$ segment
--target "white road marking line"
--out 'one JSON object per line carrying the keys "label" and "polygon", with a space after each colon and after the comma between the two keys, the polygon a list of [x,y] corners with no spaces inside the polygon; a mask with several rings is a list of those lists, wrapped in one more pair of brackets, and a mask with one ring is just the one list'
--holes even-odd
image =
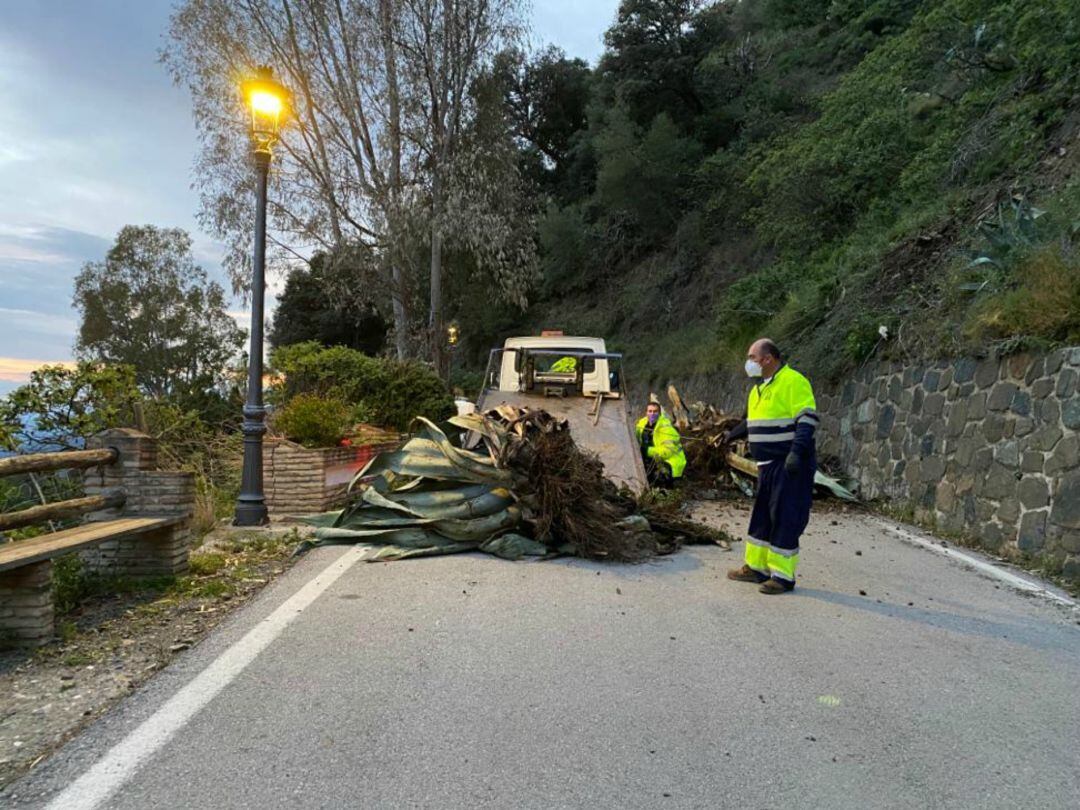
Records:
{"label": "white road marking line", "polygon": [[885,519],[875,517],[874,520],[886,529],[902,539],[948,557],[956,559],[962,563],[990,576],[999,579],[1020,590],[1031,593],[1072,608],[1080,608],[1080,604],[1073,600],[1049,590],[1030,580],[996,566],[986,561],[958,550],[924,538],[904,529]]}
{"label": "white road marking line", "polygon": [[47,810],[94,810],[135,774],[138,768],[247,667],[287,626],[362,557],[366,547],[354,546],[305,585],[247,633],[243,638],[224,652],[131,733],[94,764],[50,803]]}

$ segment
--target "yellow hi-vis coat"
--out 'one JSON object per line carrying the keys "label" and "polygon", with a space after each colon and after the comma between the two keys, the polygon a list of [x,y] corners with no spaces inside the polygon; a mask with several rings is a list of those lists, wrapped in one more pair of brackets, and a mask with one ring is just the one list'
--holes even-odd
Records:
{"label": "yellow hi-vis coat", "polygon": [[[681,445],[681,439],[677,430],[668,418],[661,413],[654,427],[652,438],[652,443],[647,452],[649,457],[665,462],[671,467],[673,478],[678,478],[682,476],[686,466],[686,458]],[[647,418],[641,418],[636,424],[636,434],[639,445],[647,423]]]}
{"label": "yellow hi-vis coat", "polygon": [[[815,466],[814,433],[819,423],[813,392],[809,380],[793,369],[783,365],[771,379],[755,386],[749,394],[747,425],[752,456],[759,462],[758,488],[745,548],[745,561],[747,566],[763,575],[793,583],[798,563],[800,537],[809,519]],[[799,459],[793,474],[787,471],[784,462],[790,453]]]}
{"label": "yellow hi-vis coat", "polygon": [[[793,448],[802,456],[812,447],[813,431],[819,423],[815,399],[810,383],[802,374],[785,365],[780,368],[770,380],[757,384],[751,389],[748,399],[747,424],[751,452],[756,461],[783,461]],[[800,423],[803,427],[800,434]]]}

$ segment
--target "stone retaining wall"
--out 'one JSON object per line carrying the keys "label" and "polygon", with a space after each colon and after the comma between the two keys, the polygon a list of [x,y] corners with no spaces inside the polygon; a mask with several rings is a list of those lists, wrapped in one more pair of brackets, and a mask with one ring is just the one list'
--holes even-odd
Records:
{"label": "stone retaining wall", "polygon": [[914,366],[883,362],[867,365],[836,391],[818,391],[818,406],[824,418],[818,439],[819,455],[830,457],[858,483],[863,498],[886,498],[911,504],[917,520],[934,524],[939,530],[969,536],[999,554],[1019,551],[1042,556],[1057,564],[1066,575],[1080,580],[1080,346],[1040,355],[1022,354],[998,360],[966,358]]}

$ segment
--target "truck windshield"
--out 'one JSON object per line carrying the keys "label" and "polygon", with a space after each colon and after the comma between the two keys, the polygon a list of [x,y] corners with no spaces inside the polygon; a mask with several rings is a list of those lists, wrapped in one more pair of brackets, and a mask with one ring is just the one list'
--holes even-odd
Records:
{"label": "truck windshield", "polygon": [[579,353],[584,350],[579,348],[571,349],[554,348],[546,351],[556,352],[553,354],[533,355],[536,373],[565,373],[572,374],[576,372],[578,362],[584,362],[583,374],[593,373],[596,361],[592,358],[582,358],[576,357],[571,354],[561,355],[557,352]]}

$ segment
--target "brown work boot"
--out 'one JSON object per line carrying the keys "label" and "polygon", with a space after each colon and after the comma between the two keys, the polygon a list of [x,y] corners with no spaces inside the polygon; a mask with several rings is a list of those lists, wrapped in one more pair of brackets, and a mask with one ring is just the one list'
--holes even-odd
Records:
{"label": "brown work boot", "polygon": [[783,580],[776,578],[770,578],[759,587],[759,591],[764,594],[775,595],[785,593],[793,590],[795,586],[794,582]]}
{"label": "brown work boot", "polygon": [[754,583],[761,583],[767,580],[767,577],[744,564],[740,569],[732,569],[727,572],[727,578],[736,581]]}

